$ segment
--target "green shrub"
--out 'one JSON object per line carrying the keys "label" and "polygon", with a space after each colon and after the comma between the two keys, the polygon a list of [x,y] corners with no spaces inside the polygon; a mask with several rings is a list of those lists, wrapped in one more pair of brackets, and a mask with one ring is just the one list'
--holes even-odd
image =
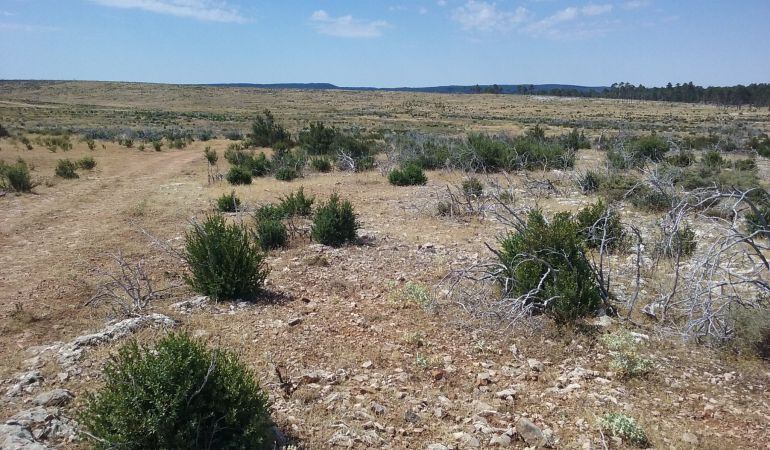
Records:
{"label": "green shrub", "polygon": [[230,212],[230,213],[238,211],[240,208],[241,203],[240,199],[236,196],[234,190],[229,194],[224,194],[217,199],[217,209],[221,212]]}
{"label": "green shrub", "polygon": [[733,162],[733,169],[740,171],[753,171],[757,169],[757,164],[755,159],[740,159]]}
{"label": "green shrub", "polygon": [[719,137],[715,135],[711,134],[707,136],[702,135],[694,136],[688,136],[684,138],[683,142],[683,146],[687,148],[699,150],[705,149],[711,147],[718,145],[719,141]]}
{"label": "green shrub", "polygon": [[[352,159],[355,166],[355,171],[360,172],[373,169],[375,163],[373,143],[370,139],[366,139],[356,134],[355,135],[338,133],[335,140],[333,147],[338,154],[341,153]],[[341,166],[342,169],[346,169],[349,167]]]}
{"label": "green shrub", "polygon": [[599,191],[604,197],[610,201],[618,201],[623,200],[632,195],[637,190],[638,180],[632,176],[627,175],[620,172],[612,172],[608,177],[600,177]]}
{"label": "green shrub", "polygon": [[539,140],[545,140],[546,138],[545,133],[545,129],[538,124],[537,124],[532,128],[526,130],[525,135],[528,138]]}
{"label": "green shrub", "polygon": [[673,155],[669,156],[666,160],[671,165],[678,167],[688,167],[695,163],[696,159],[695,155],[689,151],[680,151]]}
{"label": "green shrub", "polygon": [[174,138],[169,137],[168,140],[168,144],[169,148],[174,149],[181,149],[186,148],[187,144],[186,140],[180,137],[172,137]]}
{"label": "green shrub", "polygon": [[609,149],[606,153],[606,158],[609,167],[618,171],[624,171],[630,169],[639,167],[640,163],[627,152],[620,149]]}
{"label": "green shrub", "polygon": [[10,134],[6,128],[1,124],[0,125],[0,138],[7,137],[11,136],[10,135]]}
{"label": "green shrub", "polygon": [[252,131],[248,138],[252,146],[265,147],[269,147],[279,143],[283,143],[291,141],[290,133],[282,126],[276,122],[272,113],[268,110],[264,110],[262,114],[257,116],[252,126]]}
{"label": "green shrub", "polygon": [[152,144],[154,151],[159,152],[162,150],[163,142],[159,140],[156,140],[152,141]]}
{"label": "green shrub", "polygon": [[68,151],[72,149],[72,144],[70,140],[70,136],[65,134],[66,135],[60,135],[46,136],[41,139],[42,144],[47,147],[49,151],[54,152],[59,148],[63,151]]}
{"label": "green shrub", "polygon": [[308,154],[315,155],[330,155],[335,153],[334,143],[337,138],[338,132],[334,127],[326,126],[321,122],[310,123],[309,127],[303,130],[299,134],[299,144]]}
{"label": "green shrub", "polygon": [[757,189],[755,195],[761,194],[759,179],[755,170],[736,170],[724,169],[721,167],[709,167],[702,163],[698,168],[685,171],[679,183],[685,189],[690,190],[707,187],[716,187],[720,189],[730,189],[734,188],[742,190]]}
{"label": "green shrub", "polygon": [[251,156],[252,152],[245,150],[243,144],[239,142],[233,142],[228,145],[223,154],[225,160],[232,165],[245,165],[248,157]]}
{"label": "green shrub", "polygon": [[400,148],[400,155],[402,159],[402,164],[414,164],[425,170],[435,170],[444,168],[451,159],[450,148],[452,141],[445,139],[438,139],[433,136],[418,134],[413,132],[397,136],[395,139],[394,145]]}
{"label": "green shrub", "polygon": [[502,170],[511,169],[515,166],[512,150],[508,143],[500,139],[496,139],[482,134],[470,134],[467,139],[467,144],[471,153],[470,157],[472,161],[478,163],[480,171],[497,171]]}
{"label": "green shrub", "polygon": [[571,132],[565,135],[560,138],[563,147],[572,150],[587,149],[591,149],[591,143],[585,135],[583,131],[579,131],[576,127]]}
{"label": "green shrub", "polygon": [[25,146],[27,150],[32,150],[33,146],[28,136],[24,135],[23,135],[19,137],[19,141]]}
{"label": "green shrub", "polygon": [[91,170],[95,168],[97,164],[94,158],[90,156],[85,156],[77,161],[77,166],[82,169],[87,170]]}
{"label": "green shrub", "polygon": [[91,442],[96,448],[155,449],[168,448],[241,448],[274,449],[275,434],[272,429],[268,396],[260,387],[254,374],[233,352],[208,348],[204,343],[184,334],[170,334],[161,339],[153,348],[142,346],[133,341],[123,346],[108,361],[103,370],[105,385],[95,393],[86,393],[84,409],[78,420],[92,436]]}
{"label": "green shrub", "polygon": [[77,166],[74,162],[68,159],[58,160],[57,165],[55,169],[55,175],[62,178],[69,179],[79,178],[79,176],[76,172]]}
{"label": "green shrub", "polygon": [[702,163],[706,168],[713,169],[720,169],[726,165],[727,161],[722,157],[720,151],[713,150],[705,153],[702,157]]}
{"label": "green shrub", "polygon": [[275,173],[275,179],[282,181],[288,181],[286,182],[292,181],[300,176],[299,172],[295,169],[291,167],[284,166],[277,169]]}
{"label": "green shrub", "polygon": [[204,150],[204,156],[207,161],[208,164],[213,166],[214,165],[218,162],[218,155],[216,151],[217,150],[212,150],[210,146],[206,146]]}
{"label": "green shrub", "polygon": [[575,160],[575,154],[574,150],[566,148],[556,142],[552,142],[545,140],[538,140],[530,138],[517,138],[514,142],[513,149],[513,153],[516,163],[515,168],[530,170],[563,169],[573,168]]}
{"label": "green shrub", "polygon": [[691,256],[695,251],[697,244],[695,237],[695,233],[688,224],[684,223],[679,226],[676,231],[669,236],[664,236],[663,241],[659,244],[658,251],[664,256],[670,258],[683,258]]}
{"label": "green shrub", "polygon": [[332,171],[332,162],[328,158],[324,157],[316,157],[310,159],[310,164],[313,169],[319,172],[326,173]]}
{"label": "green shrub", "polygon": [[93,138],[86,138],[85,141],[89,150],[93,152],[96,148],[96,144]]}
{"label": "green shrub", "polygon": [[482,197],[484,189],[483,185],[480,180],[476,177],[471,177],[462,181],[462,190],[465,197],[469,199],[478,198]]}
{"label": "green shrub", "polygon": [[427,178],[421,168],[414,164],[406,164],[400,169],[394,169],[389,173],[388,178],[390,184],[397,186],[425,185],[427,182]]}
{"label": "green shrub", "polygon": [[315,241],[325,245],[334,246],[339,246],[347,242],[354,242],[357,238],[357,232],[359,225],[351,203],[346,200],[342,202],[337,194],[333,194],[327,203],[320,205],[316,211],[313,222],[311,235]]}
{"label": "green shrub", "polygon": [[213,131],[211,130],[200,130],[197,134],[197,139],[202,142],[206,142],[214,138],[215,136]]}
{"label": "green shrub", "polygon": [[257,223],[256,232],[256,238],[261,248],[265,251],[280,248],[286,246],[288,239],[288,233],[284,224],[279,220],[270,219],[272,220],[262,220]]}
{"label": "green shrub", "polygon": [[607,334],[602,337],[603,342],[610,352],[612,359],[610,363],[610,368],[622,377],[627,378],[642,376],[650,372],[653,366],[652,361],[644,357],[639,354],[639,346],[634,337],[629,333],[625,331],[621,331],[615,333]]}
{"label": "green shrub", "polygon": [[598,191],[603,178],[600,174],[594,171],[588,171],[578,175],[576,180],[579,188],[580,188],[582,193],[587,195]]}
{"label": "green shrub", "polygon": [[300,187],[297,191],[290,194],[281,199],[280,208],[284,212],[285,217],[300,216],[306,217],[311,215],[312,211],[312,206],[315,200],[315,197],[307,197],[304,192],[304,187]]}
{"label": "green shrub", "polygon": [[510,233],[501,242],[502,247],[498,253],[499,261],[504,268],[501,283],[506,295],[518,297],[528,296],[524,301],[531,306],[534,313],[545,313],[561,324],[573,321],[597,310],[602,304],[600,290],[592,268],[585,255],[585,245],[578,226],[568,213],[556,214],[550,223],[546,221],[541,212],[534,210],[529,214],[526,226],[520,232]]}
{"label": "green shrub", "polygon": [[267,175],[271,169],[271,164],[264,153],[262,151],[258,156],[250,158],[247,162],[246,166],[250,169],[252,175],[258,177]]}
{"label": "green shrub", "polygon": [[770,137],[766,134],[761,135],[753,137],[747,143],[749,148],[757,152],[761,156],[766,157],[770,157]]}
{"label": "green shrub", "polygon": [[262,288],[269,271],[264,255],[260,250],[258,244],[252,240],[248,231],[238,224],[228,224],[221,215],[212,215],[202,223],[196,223],[191,230],[186,233],[186,247],[184,255],[191,274],[185,277],[187,282],[196,292],[218,299],[252,299]]}
{"label": "green shrub", "polygon": [[448,201],[440,201],[437,205],[437,213],[439,216],[446,217],[452,216],[453,211],[452,204]]}
{"label": "green shrub", "polygon": [[231,165],[244,167],[250,171],[252,175],[258,177],[263,176],[269,173],[271,169],[271,163],[263,152],[256,156],[254,156],[253,152],[245,151],[240,144],[234,143],[229,146],[224,153],[224,157]]}
{"label": "green shrub", "polygon": [[235,166],[240,166],[250,171],[253,176],[260,177],[267,175],[272,168],[272,164],[263,151],[255,156],[253,152],[244,150],[241,145],[237,143],[232,143],[225,151],[225,159],[231,164]]}
{"label": "green shrub", "polygon": [[494,171],[524,169],[528,170],[543,169],[566,169],[574,166],[575,156],[574,151],[566,148],[557,142],[546,139],[541,139],[531,136],[512,138],[493,137],[477,134],[468,136],[467,143],[469,154],[460,156],[464,159],[468,159],[476,164],[476,170]]}
{"label": "green shrub", "polygon": [[659,189],[643,184],[644,185],[637,186],[630,195],[630,200],[633,205],[638,208],[647,211],[656,212],[665,211],[671,208],[673,199],[669,194]]}
{"label": "green shrub", "polygon": [[732,305],[728,314],[728,323],[732,330],[729,346],[738,353],[758,356],[763,359],[770,360],[770,310],[767,306],[767,298],[763,301],[757,302],[758,306],[751,306],[737,302]]}
{"label": "green shrub", "polygon": [[258,222],[274,220],[280,221],[286,218],[286,214],[285,210],[281,207],[277,205],[271,204],[267,204],[260,207],[255,211],[254,216],[255,220]]}
{"label": "green shrub", "polygon": [[23,159],[19,158],[15,164],[9,165],[0,160],[0,186],[4,189],[11,189],[19,193],[26,192],[30,192],[34,186],[32,181],[29,167]]}
{"label": "green shrub", "polygon": [[604,241],[604,250],[611,252],[621,249],[624,243],[624,231],[620,220],[620,216],[616,210],[609,208],[601,199],[598,202],[583,209],[576,216],[576,220],[586,244],[590,248],[600,248]]}
{"label": "green shrub", "polygon": [[753,211],[749,211],[745,216],[745,223],[749,234],[755,234],[759,237],[764,237],[770,239],[770,205],[760,205],[757,212]]}
{"label": "green shrub", "polygon": [[428,310],[435,306],[435,298],[427,288],[419,283],[407,282],[404,286],[391,293],[390,298],[391,302],[400,308],[408,308],[415,306],[425,310]]}
{"label": "green shrub", "polygon": [[628,142],[627,147],[630,154],[638,161],[650,160],[654,162],[658,162],[662,161],[669,150],[669,144],[664,138],[654,133],[646,136],[635,137]]}
{"label": "green shrub", "polygon": [[618,437],[638,447],[645,447],[650,443],[644,430],[637,423],[634,419],[621,413],[607,413],[601,418],[600,425],[604,431],[608,432],[612,436]]}
{"label": "green shrub", "polygon": [[247,167],[241,166],[232,166],[226,176],[228,182],[233,185],[246,185],[251,184],[252,180],[252,172]]}
{"label": "green shrub", "polygon": [[229,130],[224,133],[224,135],[225,139],[233,141],[238,141],[243,139],[243,135],[240,131],[234,130]]}

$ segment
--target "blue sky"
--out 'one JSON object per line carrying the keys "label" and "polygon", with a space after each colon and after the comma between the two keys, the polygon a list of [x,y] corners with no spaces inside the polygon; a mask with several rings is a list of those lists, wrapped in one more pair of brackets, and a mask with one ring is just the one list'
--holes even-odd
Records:
{"label": "blue sky", "polygon": [[207,0],[0,0],[0,79],[117,80],[180,83],[247,82],[329,82],[346,86],[422,86],[452,84],[566,83],[604,86],[620,80],[650,85],[691,81],[708,86],[770,81],[770,0],[715,1],[711,0],[575,0],[429,0],[285,1]]}

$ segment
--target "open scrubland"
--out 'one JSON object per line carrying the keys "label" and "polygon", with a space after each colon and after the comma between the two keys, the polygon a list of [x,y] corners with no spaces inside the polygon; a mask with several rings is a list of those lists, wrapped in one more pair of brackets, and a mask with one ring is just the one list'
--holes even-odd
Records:
{"label": "open scrubland", "polygon": [[318,448],[769,448],[770,436],[770,227],[769,109],[649,102],[521,96],[267,90],[140,84],[73,82],[1,82],[0,87],[0,409],[0,446],[15,448],[165,447]]}

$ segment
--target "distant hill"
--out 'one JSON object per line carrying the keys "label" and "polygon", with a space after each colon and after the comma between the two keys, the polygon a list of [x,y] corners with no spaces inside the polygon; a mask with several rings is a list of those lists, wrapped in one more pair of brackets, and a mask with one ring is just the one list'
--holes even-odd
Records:
{"label": "distant hill", "polygon": [[328,83],[286,83],[266,84],[244,83],[221,83],[219,84],[207,84],[207,86],[224,87],[271,89],[323,90],[352,90],[375,91],[391,91],[456,94],[466,94],[492,92],[503,94],[536,94],[547,93],[553,90],[574,91],[585,94],[585,93],[602,92],[609,88],[602,86],[584,86],[560,84],[547,84],[533,85],[529,84],[515,85],[455,85],[424,87],[406,87],[386,88],[364,87],[343,87]]}

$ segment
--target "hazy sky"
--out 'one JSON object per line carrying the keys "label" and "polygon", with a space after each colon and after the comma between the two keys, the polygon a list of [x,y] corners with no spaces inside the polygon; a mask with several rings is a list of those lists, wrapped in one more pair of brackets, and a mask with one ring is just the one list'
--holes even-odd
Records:
{"label": "hazy sky", "polygon": [[556,0],[378,0],[283,0],[0,0],[0,79],[60,79],[141,81],[183,83],[246,82],[328,82],[348,86],[421,86],[451,84],[564,83],[605,86],[619,80],[658,86],[668,81],[718,85],[770,81],[770,0],[671,0],[568,1]]}

